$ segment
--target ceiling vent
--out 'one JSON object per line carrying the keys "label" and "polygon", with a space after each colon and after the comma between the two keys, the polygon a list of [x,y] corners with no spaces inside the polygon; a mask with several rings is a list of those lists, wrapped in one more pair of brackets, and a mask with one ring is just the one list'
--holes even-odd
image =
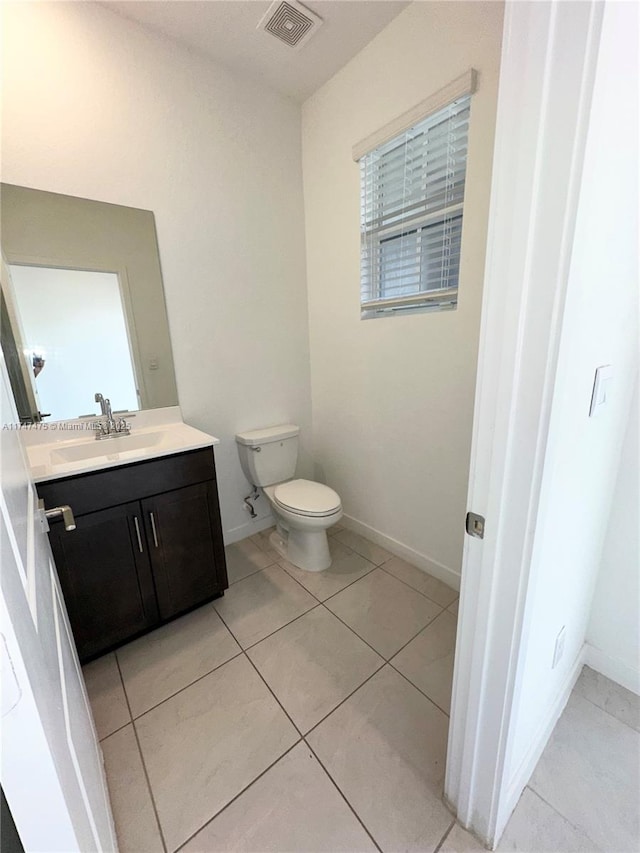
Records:
{"label": "ceiling vent", "polygon": [[322,19],[300,3],[295,0],[275,0],[259,23],[257,28],[266,31],[294,49],[299,49],[308,42],[322,24]]}

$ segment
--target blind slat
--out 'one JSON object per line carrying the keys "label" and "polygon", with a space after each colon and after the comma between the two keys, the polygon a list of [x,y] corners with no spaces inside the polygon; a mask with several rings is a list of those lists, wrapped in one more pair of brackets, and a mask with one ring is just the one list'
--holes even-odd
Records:
{"label": "blind slat", "polygon": [[462,165],[466,162],[467,150],[466,139],[454,145],[450,144],[445,144],[432,151],[423,151],[421,157],[408,161],[400,156],[392,162],[380,163],[376,168],[370,167],[363,177],[362,185],[367,188],[378,187],[397,178],[398,174],[412,178],[420,178],[425,171],[432,172],[441,169],[454,168],[458,164]]}

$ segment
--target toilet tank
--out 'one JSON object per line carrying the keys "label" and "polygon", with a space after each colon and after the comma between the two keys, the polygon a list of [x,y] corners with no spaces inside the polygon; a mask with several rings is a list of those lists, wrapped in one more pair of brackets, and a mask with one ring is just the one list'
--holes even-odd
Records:
{"label": "toilet tank", "polygon": [[249,482],[254,485],[263,487],[288,480],[294,477],[297,460],[299,427],[292,423],[239,433],[236,438],[242,468]]}

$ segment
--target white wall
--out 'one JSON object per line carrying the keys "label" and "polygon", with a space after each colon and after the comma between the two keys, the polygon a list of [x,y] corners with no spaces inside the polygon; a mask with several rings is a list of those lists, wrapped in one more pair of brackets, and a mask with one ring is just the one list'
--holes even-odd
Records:
{"label": "white wall", "polygon": [[595,590],[587,633],[587,664],[640,695],[640,424],[639,411],[640,403],[637,381],[622,452],[607,531]]}
{"label": "white wall", "polygon": [[[508,762],[512,779],[519,780],[548,735],[550,722],[557,716],[580,669],[593,592],[603,546],[636,373],[638,332],[637,87],[637,8],[634,4],[608,3],[605,9],[570,269],[531,571],[531,583],[526,602],[524,639],[518,664],[514,726],[510,739]],[[588,417],[595,368],[606,363],[614,367],[614,382],[606,408],[597,418]],[[563,625],[566,631],[564,656],[554,670],[552,666],[555,639]],[[610,144],[615,126],[615,146]]]}
{"label": "white wall", "polygon": [[[236,431],[284,421],[300,423],[306,444],[310,441],[309,362],[305,278],[299,106],[253,81],[245,79],[93,3],[3,3],[3,58],[2,181],[147,209],[155,212],[180,403],[186,421],[222,438],[216,451],[224,528],[228,539],[251,533],[240,498],[249,491],[238,461],[233,435]],[[309,467],[303,454],[301,472]]]}
{"label": "white wall", "polygon": [[[391,546],[455,586],[458,582],[461,561],[493,141],[502,27],[502,4],[489,2],[414,2],[349,63],[303,105],[303,153],[314,441],[316,476],[337,488],[348,516],[396,541]],[[360,321],[359,301],[359,166],[352,161],[352,145],[457,77],[471,66],[479,71],[479,87],[472,100],[459,304],[456,311]]]}

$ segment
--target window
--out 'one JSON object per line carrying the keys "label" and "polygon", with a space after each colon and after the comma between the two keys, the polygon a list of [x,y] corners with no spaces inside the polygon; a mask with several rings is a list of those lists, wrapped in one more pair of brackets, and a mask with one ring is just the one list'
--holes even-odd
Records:
{"label": "window", "polygon": [[[456,307],[460,261],[471,85],[467,85],[465,92],[442,106],[442,98],[438,108],[415,122],[416,109],[392,123],[393,137],[385,129],[353,150],[360,164],[361,184],[361,305],[363,318],[420,310]],[[359,151],[381,135],[388,138],[358,156]],[[412,125],[397,132],[397,126],[405,121],[408,115],[414,118]]]}

